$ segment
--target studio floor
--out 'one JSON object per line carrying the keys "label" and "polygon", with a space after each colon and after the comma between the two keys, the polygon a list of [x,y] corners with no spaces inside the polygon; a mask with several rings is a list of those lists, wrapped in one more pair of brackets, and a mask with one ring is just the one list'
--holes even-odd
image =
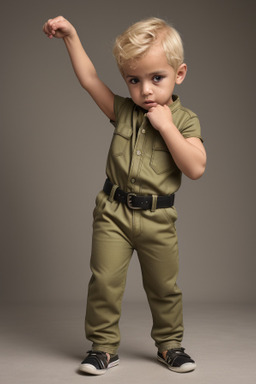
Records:
{"label": "studio floor", "polygon": [[193,373],[179,374],[171,372],[163,365],[157,362],[154,344],[150,337],[151,317],[146,303],[132,303],[124,302],[120,325],[122,336],[121,346],[119,351],[120,365],[109,370],[105,375],[96,377],[78,373],[77,367],[91,345],[84,339],[83,327],[84,311],[84,305],[80,303],[69,305],[10,305],[2,307],[0,317],[1,324],[0,363],[0,379],[3,384],[23,384],[91,383],[95,381],[106,384],[165,383],[216,384],[242,384],[254,384],[256,380],[256,310],[255,305],[184,304],[185,335],[183,344],[189,354],[196,360],[197,368]]}

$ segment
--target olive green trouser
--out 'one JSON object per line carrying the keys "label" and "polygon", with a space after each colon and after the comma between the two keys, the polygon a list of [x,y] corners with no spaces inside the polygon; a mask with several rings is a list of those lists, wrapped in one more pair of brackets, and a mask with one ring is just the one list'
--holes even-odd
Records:
{"label": "olive green trouser", "polygon": [[121,308],[121,304],[125,286],[128,266],[134,249],[136,249],[141,267],[144,287],[153,317],[153,325],[151,335],[160,352],[180,346],[183,335],[182,302],[182,294],[176,284],[178,269],[178,249],[176,231],[174,223],[177,217],[175,208],[158,209],[153,212],[149,210],[131,210],[125,205],[116,201],[110,202],[102,190],[97,197],[94,215],[91,264],[92,276],[89,284],[85,327],[87,339],[93,342],[92,349],[104,351],[112,354],[116,354],[120,341],[119,323]]}

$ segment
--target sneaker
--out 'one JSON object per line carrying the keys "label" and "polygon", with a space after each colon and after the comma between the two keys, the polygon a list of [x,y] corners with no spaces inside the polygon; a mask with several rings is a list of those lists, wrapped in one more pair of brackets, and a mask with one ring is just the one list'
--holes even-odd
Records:
{"label": "sneaker", "polygon": [[88,351],[88,355],[87,356],[81,363],[79,369],[80,371],[94,375],[100,375],[105,374],[108,369],[113,367],[119,364],[119,359],[118,355],[110,356],[110,359],[108,363],[107,359],[108,361],[107,355],[105,352],[97,351]]}
{"label": "sneaker", "polygon": [[180,373],[183,373],[192,371],[196,368],[196,364],[194,360],[192,360],[190,356],[184,352],[185,348],[175,348],[167,351],[166,359],[165,360],[162,354],[163,353],[158,352],[157,358],[160,362],[165,364],[170,370]]}

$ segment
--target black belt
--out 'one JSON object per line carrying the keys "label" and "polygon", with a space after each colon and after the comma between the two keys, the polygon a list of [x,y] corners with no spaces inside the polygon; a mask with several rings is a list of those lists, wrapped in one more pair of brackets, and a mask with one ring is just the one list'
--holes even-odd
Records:
{"label": "black belt", "polygon": [[[132,192],[128,193],[124,191],[117,187],[114,194],[113,199],[117,201],[127,205],[131,209],[140,209],[145,210],[153,208],[153,201],[154,197],[151,195],[144,195],[146,196],[137,195]],[[155,209],[172,207],[174,204],[174,199],[175,195],[173,194],[163,196],[156,196]],[[106,179],[103,190],[107,195],[110,195],[114,184],[108,179]]]}

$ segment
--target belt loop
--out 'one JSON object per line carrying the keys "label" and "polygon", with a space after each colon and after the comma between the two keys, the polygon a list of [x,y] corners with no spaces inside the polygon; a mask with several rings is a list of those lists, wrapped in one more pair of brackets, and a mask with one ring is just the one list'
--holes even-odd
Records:
{"label": "belt loop", "polygon": [[154,212],[156,210],[157,204],[157,195],[152,195],[152,201],[151,212]]}
{"label": "belt loop", "polygon": [[113,184],[111,191],[109,195],[108,200],[109,201],[112,203],[113,202],[115,193],[118,187],[118,185]]}

